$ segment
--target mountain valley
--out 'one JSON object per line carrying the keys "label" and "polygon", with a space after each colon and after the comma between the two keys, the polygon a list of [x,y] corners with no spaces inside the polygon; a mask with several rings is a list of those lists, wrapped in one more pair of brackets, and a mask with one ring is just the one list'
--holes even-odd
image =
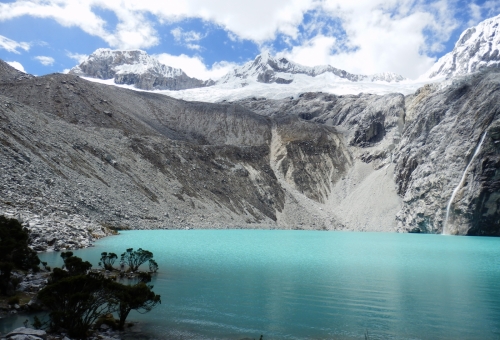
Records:
{"label": "mountain valley", "polygon": [[[113,68],[101,61],[81,65],[68,74],[55,74],[33,77],[19,72],[0,61],[0,162],[2,169],[0,211],[9,216],[20,217],[29,227],[84,225],[83,239],[106,234],[108,227],[137,229],[236,228],[338,230],[439,233],[500,236],[500,70],[494,64],[444,79],[410,84],[398,75],[358,76],[330,67],[302,68],[297,64],[263,55],[213,84],[188,77],[183,71],[156,65],[155,78],[148,73],[150,60],[145,65],[120,66],[117,60],[125,56],[140,57],[130,52],[114,53]],[[218,102],[187,101],[166,96],[164,91],[138,91],[86,80],[78,75],[109,79],[145,90],[178,90],[208,93],[218,87],[238,89],[257,87],[270,95],[237,95]],[[329,79],[335,76],[337,83],[385,86],[381,94],[353,93],[302,92],[291,95],[285,90],[273,95],[269,89],[303,84],[304,77]],[[53,237],[39,238],[40,248],[64,247],[52,241]],[[490,62],[499,56],[496,51],[489,54]],[[468,29],[458,41],[467,42]]]}

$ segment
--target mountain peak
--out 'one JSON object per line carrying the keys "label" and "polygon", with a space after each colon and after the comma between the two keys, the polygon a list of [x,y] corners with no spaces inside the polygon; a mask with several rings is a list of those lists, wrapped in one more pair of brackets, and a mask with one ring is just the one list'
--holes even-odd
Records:
{"label": "mountain peak", "polygon": [[461,35],[452,51],[439,59],[436,63],[427,73],[424,77],[433,78],[439,78],[444,77],[449,78],[478,71],[488,67],[500,67],[500,14],[498,16],[484,20],[476,26],[466,29]]}
{"label": "mountain peak", "polygon": [[214,83],[211,81],[204,81],[187,76],[181,69],[170,67],[159,62],[155,57],[151,56],[142,50],[113,50],[105,48],[100,48],[95,51],[84,61],[79,65],[71,69],[69,73],[91,78],[104,79],[114,79],[114,84],[120,84],[133,85],[137,88],[148,90],[177,90],[208,86]]}
{"label": "mountain peak", "polygon": [[0,81],[6,81],[17,80],[33,78],[33,76],[29,74],[20,71],[16,69],[4,61],[0,59]]}

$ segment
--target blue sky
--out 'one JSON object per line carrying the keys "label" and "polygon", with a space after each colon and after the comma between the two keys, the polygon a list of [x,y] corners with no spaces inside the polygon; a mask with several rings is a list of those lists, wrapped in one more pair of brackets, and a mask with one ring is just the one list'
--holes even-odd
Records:
{"label": "blue sky", "polygon": [[308,66],[327,64],[355,73],[367,74],[390,71],[414,78],[423,73],[441,56],[450,51],[463,30],[487,18],[500,14],[500,2],[496,0],[449,0],[431,1],[409,0],[252,0],[186,0],[182,1],[130,0],[42,0],[6,1],[0,2],[0,58],[15,65],[21,65],[29,73],[40,75],[68,70],[98,48],[127,49],[143,49],[168,65],[182,68],[189,75],[204,79],[220,77],[233,67],[252,59],[263,50]]}

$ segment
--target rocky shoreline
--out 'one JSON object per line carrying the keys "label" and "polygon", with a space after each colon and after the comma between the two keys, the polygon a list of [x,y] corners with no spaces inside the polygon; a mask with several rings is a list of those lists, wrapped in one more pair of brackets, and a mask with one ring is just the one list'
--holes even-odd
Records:
{"label": "rocky shoreline", "polygon": [[14,218],[21,222],[21,224],[29,230],[30,236],[29,244],[32,249],[38,252],[49,251],[61,251],[78,249],[91,247],[96,240],[108,236],[116,234],[116,231],[100,224],[94,222],[80,215],[74,214],[69,215],[65,213],[61,214],[53,213],[42,215],[35,214],[26,210],[6,209],[0,206],[0,214],[10,218]]}

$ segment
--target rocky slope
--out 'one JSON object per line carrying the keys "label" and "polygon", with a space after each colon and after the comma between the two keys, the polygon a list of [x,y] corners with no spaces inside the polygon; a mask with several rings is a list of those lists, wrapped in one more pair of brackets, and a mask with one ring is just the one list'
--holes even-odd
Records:
{"label": "rocky slope", "polygon": [[500,15],[486,20],[476,26],[469,28],[462,33],[453,50],[439,59],[437,63],[427,72],[426,77],[431,78],[437,78],[444,77],[449,78],[474,72],[487,68],[500,66]]}
{"label": "rocky slope", "polygon": [[[350,155],[338,131],[294,118],[279,120],[262,116],[235,104],[189,103],[150,93],[132,91],[89,82],[72,75],[56,74],[13,82],[0,82],[0,163],[5,170],[2,174],[0,210],[13,216],[22,215],[33,226],[58,224],[60,220],[71,226],[78,220],[87,235],[103,226],[138,228],[298,228],[330,229],[337,223],[317,214],[310,215],[310,204],[317,210],[316,201],[324,200],[325,193],[315,194],[318,187],[327,189],[344,171]],[[292,184],[308,196],[306,203],[296,202],[277,177],[292,175]],[[287,149],[287,153],[279,156],[270,145],[279,149]],[[316,162],[316,167],[307,166],[308,162]],[[47,244],[54,238],[46,236]]]}
{"label": "rocky slope", "polygon": [[2,60],[0,60],[0,73],[2,76],[2,81],[13,81],[27,79],[33,78],[33,76],[22,72],[17,70]]}
{"label": "rocky slope", "polygon": [[[437,84],[423,87],[413,95],[405,97],[399,94],[380,96],[364,94],[356,96],[339,96],[317,93],[307,93],[296,99],[272,100],[254,98],[237,102],[264,116],[276,117],[291,116],[333,127],[342,132],[352,159],[346,166],[347,170],[339,182],[330,187],[327,199],[323,199],[327,207],[343,225],[355,225],[358,230],[364,226],[385,225],[388,230],[435,233],[441,233],[445,227],[446,209],[455,188],[457,193],[450,204],[449,219],[446,226],[446,233],[466,235],[500,235],[500,110],[498,105],[500,92],[500,70],[491,70],[458,79],[448,86]],[[484,141],[477,150],[484,135]]]}
{"label": "rocky slope", "polygon": [[204,81],[187,76],[182,70],[173,68],[160,63],[156,58],[149,56],[146,52],[139,50],[124,51],[105,49],[98,49],[79,65],[71,69],[69,73],[76,75],[101,79],[114,79],[114,84],[132,85],[139,89],[148,90],[180,90],[208,86],[213,85],[213,81]]}

